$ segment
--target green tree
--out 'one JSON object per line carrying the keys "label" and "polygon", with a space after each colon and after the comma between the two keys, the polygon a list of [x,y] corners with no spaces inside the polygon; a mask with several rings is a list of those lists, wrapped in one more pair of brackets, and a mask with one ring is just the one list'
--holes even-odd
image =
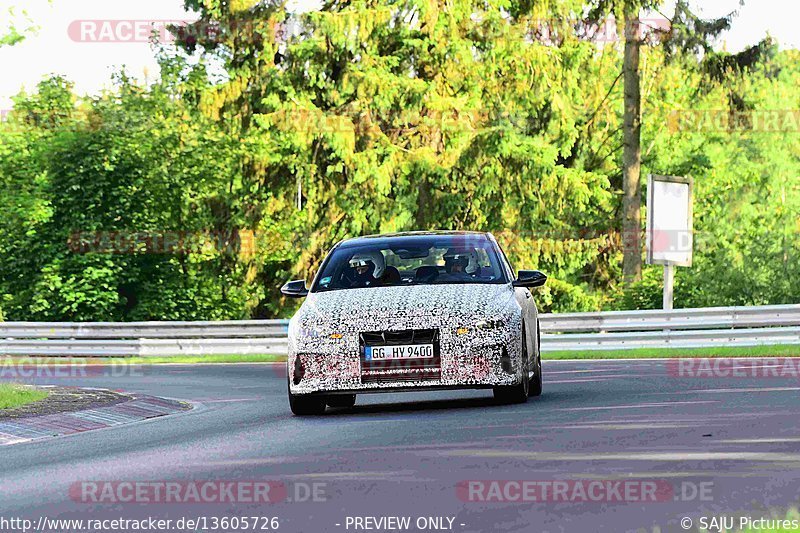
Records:
{"label": "green tree", "polygon": [[[226,65],[227,78],[206,94],[210,112],[248,148],[242,155],[238,202],[230,205],[244,225],[287,243],[265,252],[255,267],[268,290],[274,292],[288,270],[309,276],[335,240],[365,233],[429,228],[484,229],[502,233],[515,260],[550,268],[554,277],[553,290],[574,296],[587,291],[583,270],[597,258],[599,236],[571,235],[573,228],[592,228],[600,236],[606,228],[612,200],[606,176],[568,163],[581,106],[572,103],[595,91],[580,83],[582,66],[591,61],[594,45],[566,31],[558,47],[535,37],[543,20],[562,21],[565,29],[578,2],[563,2],[552,10],[530,5],[508,17],[502,6],[466,2],[326,2],[319,11],[294,19],[277,6],[262,3],[186,2],[186,6],[201,12],[201,23],[179,32],[186,51],[210,55]],[[214,24],[221,30],[209,38],[198,28]],[[292,208],[299,190],[302,196],[303,211]],[[580,305],[596,307],[599,302],[583,296]],[[289,35],[276,29],[282,26],[298,30]]]}
{"label": "green tree", "polygon": [[[3,184],[18,203],[2,206],[4,226],[0,234],[2,287],[9,316],[45,320],[100,320],[246,317],[250,295],[244,289],[244,272],[225,269],[226,258],[241,253],[236,235],[214,231],[216,198],[232,172],[231,163],[236,146],[194,107],[197,80],[206,80],[187,67],[165,61],[160,84],[146,90],[120,75],[116,91],[76,105],[69,86],[60,77],[42,82],[36,95],[18,97],[12,119],[19,125],[3,144],[10,152],[3,159]],[[181,238],[187,242],[168,244]]]}
{"label": "green tree", "polygon": [[[627,4],[605,2],[610,12],[576,0],[507,3],[437,2],[427,0],[327,2],[318,11],[298,16],[271,2],[196,0],[185,3],[200,14],[199,23],[174,29],[181,49],[161,48],[159,81],[146,88],[120,73],[112,90],[90,98],[76,98],[70,83],[58,76],[44,80],[33,94],[21,94],[0,130],[0,280],[0,304],[7,319],[60,320],[211,319],[286,316],[297,302],[281,299],[277,288],[289,277],[312,275],[327,249],[339,239],[369,233],[432,228],[494,231],[515,266],[545,269],[551,280],[538,297],[543,310],[562,311],[653,307],[661,300],[658,270],[645,267],[641,281],[625,285],[622,213],[628,208],[621,151],[626,143],[625,46],[593,40],[591,20],[613,11],[621,21]],[[677,272],[677,306],[792,302],[798,293],[799,150],[797,136],[759,132],[758,113],[797,107],[799,73],[797,51],[777,52],[768,39],[736,55],[712,50],[706,37],[725,23],[701,21],[679,2],[670,32],[638,44],[640,103],[628,106],[627,125],[641,113],[640,172],[695,176],[696,265]],[[735,119],[722,128],[680,123],[681,112],[719,111]],[[186,240],[170,251],[159,238]]]}
{"label": "green tree", "polygon": [[[589,19],[597,21],[613,15],[624,24],[624,47],[622,69],[624,99],[623,103],[622,184],[623,198],[622,202],[623,272],[624,282],[631,283],[640,279],[642,270],[641,225],[641,175],[642,155],[641,148],[642,100],[640,66],[641,49],[646,35],[647,23],[641,22],[642,12],[657,12],[664,2],[660,0],[594,0]],[[716,20],[702,20],[691,11],[687,0],[678,0],[675,5],[674,13],[662,44],[669,58],[672,54],[707,52],[711,49],[710,41],[729,28],[735,12]],[[656,33],[664,30],[656,29]]]}

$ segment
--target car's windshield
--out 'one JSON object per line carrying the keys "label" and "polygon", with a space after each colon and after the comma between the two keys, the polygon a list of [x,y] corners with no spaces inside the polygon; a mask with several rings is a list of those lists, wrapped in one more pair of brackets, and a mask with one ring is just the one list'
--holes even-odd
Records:
{"label": "car's windshield", "polygon": [[326,260],[311,292],[367,287],[446,284],[508,283],[506,275],[494,243],[484,235],[476,234],[434,235],[365,239],[337,247]]}

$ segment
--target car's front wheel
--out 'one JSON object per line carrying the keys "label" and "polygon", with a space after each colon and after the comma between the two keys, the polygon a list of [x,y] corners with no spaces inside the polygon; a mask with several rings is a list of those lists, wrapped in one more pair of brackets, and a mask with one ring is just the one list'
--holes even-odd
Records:
{"label": "car's front wheel", "polygon": [[521,383],[509,386],[497,386],[493,388],[494,398],[501,403],[510,404],[524,403],[528,401],[530,383],[529,382],[529,360],[527,350],[527,346],[525,333],[523,328],[522,341],[522,362],[523,366]]}
{"label": "car's front wheel", "polygon": [[323,414],[326,408],[326,402],[324,397],[318,396],[294,395],[290,389],[288,393],[290,408],[294,415],[303,416],[319,415]]}
{"label": "car's front wheel", "polygon": [[356,394],[350,394],[348,395],[333,395],[329,396],[326,400],[327,405],[331,407],[338,408],[351,408],[355,405],[356,401]]}
{"label": "car's front wheel", "polygon": [[542,394],[543,386],[541,355],[541,346],[538,322],[537,324],[537,354],[534,360],[533,369],[534,375],[529,385],[529,397],[537,397]]}

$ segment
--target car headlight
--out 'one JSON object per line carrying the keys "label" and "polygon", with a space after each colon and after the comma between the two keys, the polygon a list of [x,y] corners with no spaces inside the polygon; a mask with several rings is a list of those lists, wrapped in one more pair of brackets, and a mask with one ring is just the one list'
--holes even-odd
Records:
{"label": "car headlight", "polygon": [[473,326],[478,329],[485,330],[495,329],[504,327],[508,322],[507,318],[502,316],[493,316],[480,321]]}
{"label": "car headlight", "polygon": [[333,330],[333,329],[321,324],[315,324],[297,328],[297,337],[304,340],[311,339],[325,339],[327,338],[337,340],[343,338],[342,334]]}
{"label": "car headlight", "polygon": [[472,330],[491,330],[505,327],[508,323],[509,319],[505,316],[498,315],[498,316],[489,317],[478,322],[469,327],[460,327],[455,331],[459,336],[467,333]]}

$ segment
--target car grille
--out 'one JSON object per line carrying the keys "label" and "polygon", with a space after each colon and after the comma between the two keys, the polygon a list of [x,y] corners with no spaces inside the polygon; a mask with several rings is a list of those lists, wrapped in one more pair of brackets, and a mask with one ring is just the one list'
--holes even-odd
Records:
{"label": "car grille", "polygon": [[[371,383],[431,381],[441,380],[441,364],[439,334],[438,329],[419,329],[415,330],[364,332],[360,334],[361,383]],[[412,344],[433,344],[434,358],[423,359],[367,361],[365,357],[365,346],[372,346],[411,345]]]}

